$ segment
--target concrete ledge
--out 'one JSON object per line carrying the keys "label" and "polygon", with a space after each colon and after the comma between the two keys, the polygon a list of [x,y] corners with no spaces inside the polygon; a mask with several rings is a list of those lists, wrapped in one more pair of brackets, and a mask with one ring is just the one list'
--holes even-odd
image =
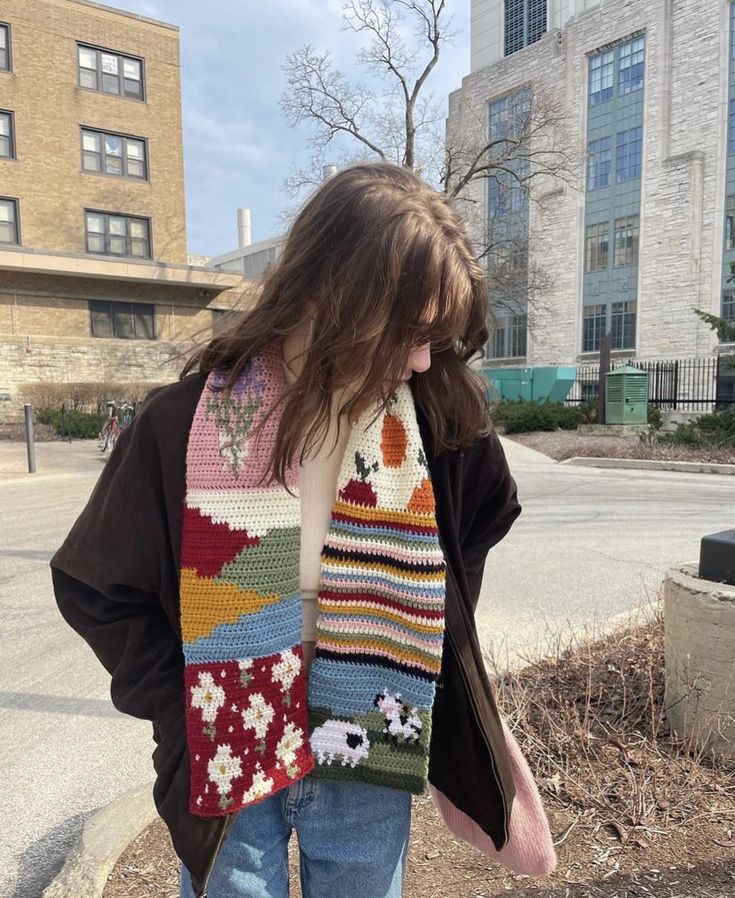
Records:
{"label": "concrete ledge", "polygon": [[686,473],[697,473],[735,475],[735,464],[706,463],[642,459],[582,457],[573,457],[560,462],[560,464],[603,468],[615,468],[660,471],[676,471]]}
{"label": "concrete ledge", "polygon": [[44,891],[41,898],[101,898],[109,875],[118,859],[127,846],[158,816],[153,800],[151,783],[126,793],[93,815],[85,822],[76,844],[71,850],[63,867],[51,884]]}
{"label": "concrete ledge", "polygon": [[668,571],[664,583],[665,661],[666,682],[665,699],[666,715],[673,730],[695,751],[708,751],[735,765],[735,608],[735,587],[699,578],[697,564],[676,566]]}

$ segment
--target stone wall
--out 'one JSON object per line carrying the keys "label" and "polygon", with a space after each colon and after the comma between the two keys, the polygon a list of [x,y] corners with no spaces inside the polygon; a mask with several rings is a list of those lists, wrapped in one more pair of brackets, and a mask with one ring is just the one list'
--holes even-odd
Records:
{"label": "stone wall", "polygon": [[[722,0],[638,0],[634,3],[608,2],[569,19],[560,43],[552,32],[533,45],[472,73],[450,97],[447,130],[449,144],[481,139],[487,132],[487,102],[530,82],[537,98],[553,97],[568,118],[554,136],[575,152],[574,178],[536,184],[530,213],[531,259],[547,272],[551,286],[530,314],[528,365],[567,364],[595,360],[596,354],[581,354],[582,277],[584,261],[584,172],[588,67],[586,54],[644,28],[646,37],[646,61],[640,257],[638,289],[637,356],[645,359],[707,355],[717,346],[716,335],[690,311],[695,306],[719,314],[723,238],[727,117],[729,1]],[[474,203],[477,226],[487,214],[486,182],[473,182],[465,193]]]}

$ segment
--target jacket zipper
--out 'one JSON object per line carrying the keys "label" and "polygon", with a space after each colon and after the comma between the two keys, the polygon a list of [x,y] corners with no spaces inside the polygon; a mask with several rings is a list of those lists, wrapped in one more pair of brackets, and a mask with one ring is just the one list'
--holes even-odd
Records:
{"label": "jacket zipper", "polygon": [[[459,666],[465,687],[470,700],[472,711],[480,733],[485,744],[491,761],[492,772],[501,798],[503,809],[503,831],[506,844],[509,838],[506,822],[507,818],[507,801],[497,773],[493,752],[482,725],[477,709],[477,703],[463,659],[451,630],[447,627],[446,634],[450,642]],[[447,564],[447,569],[451,574],[458,596],[462,596],[452,568]]]}
{"label": "jacket zipper", "polygon": [[207,887],[217,858],[221,848],[222,844],[227,833],[231,827],[238,812],[230,815],[224,820],[220,834],[218,838],[212,858],[207,868],[204,880],[201,894],[198,898],[208,898],[207,891]]}
{"label": "jacket zipper", "polygon": [[493,752],[485,733],[477,711],[475,696],[469,682],[469,678],[463,661],[460,653],[457,649],[454,638],[448,630],[447,634],[452,644],[455,656],[459,664],[466,690],[471,700],[472,712],[487,749],[491,764],[493,774],[503,806],[503,831],[506,845],[509,838],[508,830],[506,825],[507,815],[507,804],[505,795],[497,773]]}

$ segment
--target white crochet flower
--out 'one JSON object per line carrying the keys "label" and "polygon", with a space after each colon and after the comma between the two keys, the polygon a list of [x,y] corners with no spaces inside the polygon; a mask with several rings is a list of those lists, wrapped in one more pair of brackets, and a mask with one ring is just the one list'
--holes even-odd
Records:
{"label": "white crochet flower", "polygon": [[247,803],[258,800],[268,795],[272,790],[274,785],[273,780],[264,774],[258,763],[250,788],[243,794],[243,803]]}
{"label": "white crochet flower", "polygon": [[273,719],[274,715],[274,710],[272,705],[267,702],[261,693],[254,693],[249,696],[249,707],[245,709],[241,712],[245,729],[253,729],[257,738],[261,740],[264,739],[269,726]]}
{"label": "white crochet flower", "polygon": [[240,775],[243,770],[239,758],[233,755],[229,744],[218,745],[216,754],[208,763],[208,769],[209,779],[216,784],[221,797],[230,793],[232,779]]}
{"label": "white crochet flower", "polygon": [[280,661],[273,665],[272,670],[272,681],[280,683],[283,692],[288,692],[293,684],[297,676],[301,669],[301,662],[298,656],[290,650],[286,650],[280,654]]}
{"label": "white crochet flower", "polygon": [[192,707],[201,710],[203,722],[214,723],[216,719],[218,710],[223,706],[225,699],[225,692],[223,688],[215,683],[211,673],[207,672],[198,672],[199,686],[191,686],[192,700]]}
{"label": "white crochet flower", "polygon": [[284,729],[283,734],[276,747],[276,755],[279,761],[284,767],[288,767],[294,764],[296,760],[296,751],[303,745],[303,731],[292,722],[289,722]]}

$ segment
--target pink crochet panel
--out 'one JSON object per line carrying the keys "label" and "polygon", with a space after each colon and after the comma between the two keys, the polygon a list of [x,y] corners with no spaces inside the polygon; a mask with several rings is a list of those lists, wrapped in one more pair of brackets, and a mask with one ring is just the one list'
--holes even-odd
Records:
{"label": "pink crochet panel", "polygon": [[429,792],[446,825],[452,833],[515,873],[531,875],[542,875],[550,873],[556,868],[557,858],[548,822],[534,778],[517,742],[503,720],[503,730],[516,789],[516,794],[511,811],[509,840],[503,849],[498,852],[489,836],[468,816],[456,808],[442,792],[429,783]]}

